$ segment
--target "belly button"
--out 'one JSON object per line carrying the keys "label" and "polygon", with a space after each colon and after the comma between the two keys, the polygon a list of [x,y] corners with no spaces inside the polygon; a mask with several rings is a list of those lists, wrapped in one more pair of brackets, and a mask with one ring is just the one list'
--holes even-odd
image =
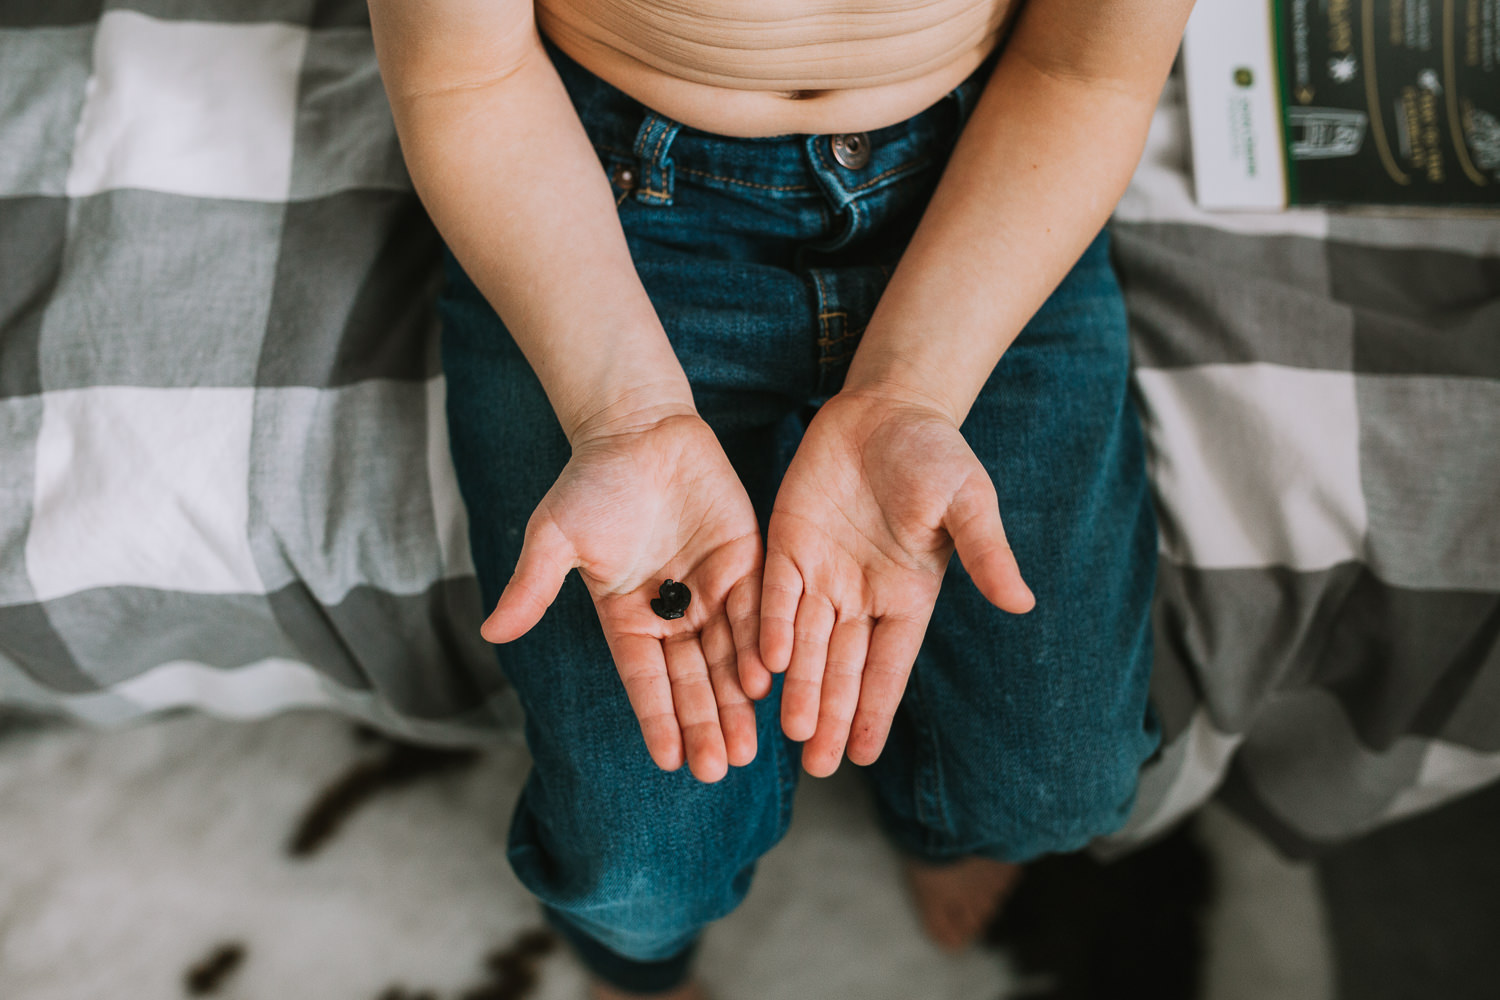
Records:
{"label": "belly button", "polygon": [[827,92],[820,90],[794,90],[792,91],[782,92],[782,96],[789,100],[800,101],[818,97]]}

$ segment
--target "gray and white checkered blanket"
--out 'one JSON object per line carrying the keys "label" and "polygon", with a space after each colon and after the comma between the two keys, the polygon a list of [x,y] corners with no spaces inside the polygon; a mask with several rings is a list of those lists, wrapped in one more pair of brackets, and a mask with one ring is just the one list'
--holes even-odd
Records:
{"label": "gray and white checkered blanket", "polygon": [[[329,706],[414,737],[456,741],[515,731],[517,711],[476,631],[481,612],[448,452],[433,311],[438,243],[406,182],[360,1],[345,0],[11,0],[0,5],[0,700],[112,723],[183,705],[244,717],[300,706]],[[1163,538],[1155,696],[1169,733],[1120,845],[1151,836],[1219,791],[1291,851],[1347,837],[1500,776],[1500,219],[1377,218],[1319,213],[1207,217],[1191,207],[1179,93],[1167,90],[1145,159],[1114,223],[1118,263],[1127,288]]]}

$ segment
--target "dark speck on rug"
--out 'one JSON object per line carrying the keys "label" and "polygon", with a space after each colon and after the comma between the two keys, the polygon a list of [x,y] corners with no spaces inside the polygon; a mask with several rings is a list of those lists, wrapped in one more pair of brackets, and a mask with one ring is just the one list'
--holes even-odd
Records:
{"label": "dark speck on rug", "polygon": [[[549,929],[537,928],[520,933],[509,945],[494,948],[484,959],[489,980],[458,993],[457,1000],[522,1000],[533,992],[539,980],[539,963],[557,946],[557,938]],[[382,992],[376,1000],[439,1000],[433,990],[412,991],[401,985],[392,985]]]}
{"label": "dark speck on rug", "polygon": [[[376,757],[359,761],[322,791],[304,813],[286,847],[287,854],[293,857],[307,857],[322,849],[356,811],[379,794],[405,787],[425,778],[471,767],[480,760],[480,751],[470,749],[438,749],[381,739],[376,741],[382,748]],[[356,730],[357,739],[364,743],[372,742],[368,729]]]}
{"label": "dark speck on rug", "polygon": [[243,963],[246,956],[246,948],[236,941],[217,945],[210,954],[186,971],[183,978],[184,988],[189,996],[206,996],[217,992]]}
{"label": "dark speck on rug", "polygon": [[396,985],[388,988],[380,994],[378,1000],[438,1000],[436,992],[430,991],[413,992],[409,991],[403,986]]}
{"label": "dark speck on rug", "polygon": [[540,928],[521,933],[509,946],[494,949],[486,958],[486,966],[492,981],[480,985],[461,994],[461,1000],[520,1000],[532,992],[538,980],[540,960],[554,950],[557,940],[552,932]]}

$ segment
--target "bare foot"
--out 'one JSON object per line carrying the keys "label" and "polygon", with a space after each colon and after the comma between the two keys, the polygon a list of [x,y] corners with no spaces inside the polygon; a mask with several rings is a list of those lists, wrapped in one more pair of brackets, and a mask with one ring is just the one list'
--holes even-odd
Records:
{"label": "bare foot", "polygon": [[642,994],[622,992],[597,980],[590,981],[589,995],[592,1000],[707,1000],[707,995],[695,981],[690,981],[674,990],[661,993]]}
{"label": "bare foot", "polygon": [[969,857],[941,867],[908,860],[905,867],[925,933],[943,951],[956,955],[970,947],[997,913],[1014,888],[1022,871],[1021,866],[978,857]]}

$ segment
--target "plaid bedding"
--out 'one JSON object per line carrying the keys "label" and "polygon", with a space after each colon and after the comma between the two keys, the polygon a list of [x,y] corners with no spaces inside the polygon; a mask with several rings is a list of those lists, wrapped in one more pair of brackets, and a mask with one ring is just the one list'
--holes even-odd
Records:
{"label": "plaid bedding", "polygon": [[1114,219],[1116,258],[1130,307],[1138,395],[1146,424],[1162,536],[1153,694],[1170,740],[1148,770],[1124,843],[1161,829],[1216,791],[1290,853],[1303,853],[1423,809],[1500,776],[1500,216],[1399,216],[1307,210],[1273,215],[1202,213],[1191,202],[1183,103],[1175,81],[1162,98],[1143,162]]}
{"label": "plaid bedding", "polygon": [[[481,614],[446,438],[433,316],[438,243],[407,183],[376,70],[363,4],[354,0],[12,0],[0,5],[0,700],[112,723],[183,705],[245,717],[301,706],[328,706],[413,737],[460,742],[516,731],[517,710],[476,630]],[[1155,696],[1169,739],[1144,775],[1139,807],[1115,847],[1150,837],[1218,792],[1290,852],[1311,849],[1436,803],[1500,775],[1500,220],[1372,217],[1319,213],[1207,217],[1191,207],[1179,93],[1168,89],[1143,163],[1113,225],[1127,295],[1163,538]]]}

